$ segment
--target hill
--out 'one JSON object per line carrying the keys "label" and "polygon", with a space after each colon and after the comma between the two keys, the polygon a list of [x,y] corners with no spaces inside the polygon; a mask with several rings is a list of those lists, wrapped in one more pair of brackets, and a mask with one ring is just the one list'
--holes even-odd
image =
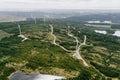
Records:
{"label": "hill", "polygon": [[[26,21],[18,23],[21,25],[22,34],[28,38],[28,39],[21,43],[22,39],[22,38],[18,37],[19,34],[18,25],[13,23],[1,23],[0,26],[0,30],[1,30],[10,34],[14,34],[12,36],[3,38],[0,42],[0,80],[8,80],[8,76],[9,78],[11,74],[17,71],[21,71],[27,74],[35,73],[40,72],[38,73],[57,75],[61,76],[65,76],[68,80],[104,80],[119,79],[120,77],[120,68],[119,59],[120,53],[119,55],[120,49],[120,38],[108,34],[104,35],[102,34],[96,33],[93,31],[100,28],[91,27],[91,28],[82,24],[77,25],[79,24],[72,23],[68,26],[70,26],[68,31],[67,21],[63,23],[58,20],[58,23],[57,21],[51,22],[46,22],[46,24],[45,25],[42,21],[36,24],[30,23]],[[76,52],[76,46],[81,44],[84,40],[84,35],[86,35],[86,45],[84,45],[80,46],[79,54],[83,59],[83,60],[73,56]],[[84,59],[89,66],[90,67],[85,66],[83,61]],[[53,33],[51,33],[52,31],[50,25],[52,22],[53,29]],[[67,32],[74,36],[69,36]],[[78,39],[79,43],[77,45],[76,43]]]}

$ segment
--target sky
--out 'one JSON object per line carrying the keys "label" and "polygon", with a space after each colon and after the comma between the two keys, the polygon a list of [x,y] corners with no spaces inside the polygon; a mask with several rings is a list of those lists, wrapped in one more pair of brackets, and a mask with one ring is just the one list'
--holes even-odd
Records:
{"label": "sky", "polygon": [[33,10],[48,9],[120,9],[120,0],[0,0],[0,11],[3,10]]}

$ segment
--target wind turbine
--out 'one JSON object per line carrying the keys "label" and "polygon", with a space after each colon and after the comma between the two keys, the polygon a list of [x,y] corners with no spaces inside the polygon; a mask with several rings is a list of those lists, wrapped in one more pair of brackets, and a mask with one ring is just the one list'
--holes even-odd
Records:
{"label": "wind turbine", "polygon": [[21,32],[21,28],[19,24],[18,23],[19,33],[18,37],[19,37],[23,38],[22,42],[23,42],[28,39],[28,38],[24,36]]}
{"label": "wind turbine", "polygon": [[34,25],[35,24],[37,23],[36,18],[36,17],[32,15],[32,14],[31,12],[31,17],[34,21]]}
{"label": "wind turbine", "polygon": [[43,18],[44,26],[46,22],[46,16],[44,14]]}
{"label": "wind turbine", "polygon": [[44,15],[43,18],[44,26],[46,23],[46,21],[51,17],[48,15]]}
{"label": "wind turbine", "polygon": [[69,33],[70,26],[68,26],[68,28],[67,32]]}
{"label": "wind turbine", "polygon": [[18,25],[19,31],[19,35],[22,35],[21,30],[21,28],[19,24]]}
{"label": "wind turbine", "polygon": [[44,18],[44,26],[45,24],[46,19],[45,21],[45,15]]}
{"label": "wind turbine", "polygon": [[35,16],[34,19],[35,25],[37,23],[36,18]]}

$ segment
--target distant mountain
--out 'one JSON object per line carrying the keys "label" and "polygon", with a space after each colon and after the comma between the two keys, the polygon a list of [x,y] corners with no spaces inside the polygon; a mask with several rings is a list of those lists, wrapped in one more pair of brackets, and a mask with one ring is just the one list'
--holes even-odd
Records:
{"label": "distant mountain", "polygon": [[77,22],[81,22],[94,21],[111,21],[115,23],[120,23],[120,13],[102,13],[100,14],[91,14],[80,16],[75,16],[67,18],[67,20]]}
{"label": "distant mountain", "polygon": [[23,18],[34,18],[32,17],[41,18],[45,17],[47,18],[54,19],[52,18],[57,19],[65,19],[69,21],[78,22],[94,21],[96,20],[97,21],[111,21],[117,23],[119,23],[120,21],[120,13],[119,9],[117,13],[117,11],[109,11],[105,10],[107,11],[101,10],[72,10],[74,11],[70,10],[49,10],[45,11],[27,11],[29,12],[25,11],[0,11],[0,22],[4,22],[7,21],[5,22],[11,21],[15,19],[15,21],[17,17],[17,19],[21,19],[16,21],[20,21],[22,19],[23,21]]}

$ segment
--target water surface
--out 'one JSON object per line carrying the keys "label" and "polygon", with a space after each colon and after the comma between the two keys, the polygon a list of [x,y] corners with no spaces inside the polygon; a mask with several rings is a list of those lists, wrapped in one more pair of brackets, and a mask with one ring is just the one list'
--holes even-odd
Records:
{"label": "water surface", "polygon": [[120,31],[118,30],[119,31],[114,31],[116,32],[112,35],[119,37],[120,37]]}
{"label": "water surface", "polygon": [[17,72],[13,74],[10,78],[10,80],[61,80],[66,78],[62,76],[49,75],[47,74],[42,74],[36,73],[28,75],[22,72]]}
{"label": "water surface", "polygon": [[107,31],[101,30],[95,30],[96,33],[105,34],[107,34]]}

